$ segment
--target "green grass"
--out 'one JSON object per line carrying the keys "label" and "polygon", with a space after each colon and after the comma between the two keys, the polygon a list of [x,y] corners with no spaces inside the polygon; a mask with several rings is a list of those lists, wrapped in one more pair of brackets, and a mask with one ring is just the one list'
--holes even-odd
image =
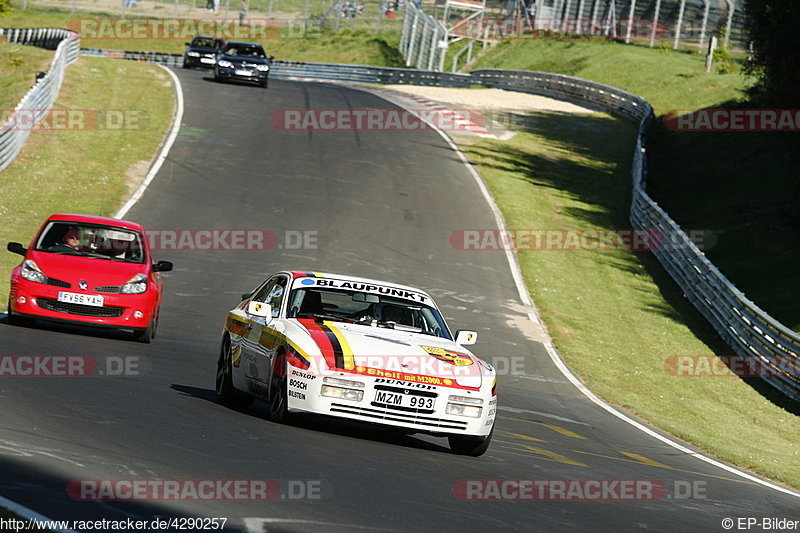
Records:
{"label": "green grass", "polygon": [[[9,241],[29,243],[35,232],[48,215],[58,212],[72,212],[111,216],[131,193],[134,173],[143,177],[172,120],[174,105],[174,88],[168,75],[158,67],[141,63],[95,58],[82,58],[66,69],[66,77],[54,109],[92,110],[84,121],[86,129],[33,131],[13,164],[2,172],[0,183],[0,216],[5,221],[0,227],[0,242],[4,246]],[[0,279],[9,280],[10,271],[20,260],[19,256],[4,252],[0,257]],[[129,110],[127,127],[112,129],[100,126],[114,126],[115,111]],[[5,308],[8,295],[8,283],[0,283],[0,307]]]}
{"label": "green grass", "polygon": [[695,109],[741,98],[742,92],[751,83],[739,73],[725,74],[704,74],[704,56],[682,52],[663,51],[637,45],[627,45],[611,41],[569,40],[509,40],[487,50],[474,65],[472,69],[491,68],[537,70],[565,74],[611,85],[640,95],[652,104],[657,115],[664,114],[673,109]]}
{"label": "green grass", "polygon": [[53,52],[37,48],[10,43],[0,40],[0,121],[6,118],[3,110],[13,110],[21,99],[35,83],[35,75],[39,72],[48,70],[53,57]]}
{"label": "green grass", "polygon": [[648,179],[650,193],[682,227],[707,230],[711,235],[706,255],[747,296],[775,318],[794,331],[800,331],[800,309],[795,298],[800,291],[800,270],[796,267],[800,254],[800,181],[796,178],[800,160],[795,132],[741,133],[673,132],[659,127],[651,142],[653,156],[652,169]]}
{"label": "green grass", "polygon": [[269,46],[270,53],[282,60],[293,61],[343,63],[395,67],[405,66],[403,59],[397,50],[399,44],[400,32],[386,32],[377,35],[363,30],[334,32],[329,30],[322,32],[316,32],[313,38],[307,40],[295,39],[277,39],[270,41]]}
{"label": "green grass", "polygon": [[[356,20],[355,28],[343,21],[339,30],[310,28],[307,32],[297,23],[281,23],[280,31],[271,26],[253,37],[249,34],[241,39],[258,42],[264,46],[265,50],[279,60],[313,62],[326,62],[388,66],[400,66],[404,64],[397,50],[402,26],[402,20],[381,20],[380,32],[375,33],[375,18],[362,17]],[[65,27],[79,29],[81,19],[107,19],[112,16],[106,13],[90,12],[78,12],[73,15],[67,9],[52,7],[34,7],[27,10],[17,9],[1,20],[4,27]],[[81,38],[81,48],[94,48],[173,53],[182,53],[186,50],[185,43],[192,38],[178,34],[175,38],[137,39]],[[99,36],[106,35],[101,33],[93,34]],[[96,32],[100,26],[94,26]]]}
{"label": "green grass", "polygon": [[[683,296],[649,251],[520,251],[518,257],[526,283],[559,352],[588,386],[606,400],[622,406],[675,435],[723,459],[798,488],[800,484],[800,449],[796,440],[800,432],[800,418],[769,401],[748,384],[735,377],[677,377],[665,371],[665,362],[672,355],[708,355],[729,353],[706,323]],[[601,115],[579,116],[537,112],[536,127],[507,141],[486,140],[462,142],[471,161],[475,163],[502,211],[509,228],[616,229],[629,227],[631,153],[636,131],[631,123]]]}
{"label": "green grass", "polygon": [[[661,126],[655,128],[649,146],[650,167],[647,190],[683,228],[707,230],[708,258],[746,295],[789,328],[800,331],[800,306],[796,305],[794,295],[800,292],[800,270],[795,266],[800,255],[800,184],[795,176],[800,158],[794,133],[698,133],[672,132]],[[754,82],[739,73],[721,74],[704,72],[704,57],[698,54],[673,52],[601,41],[567,41],[515,40],[502,43],[481,56],[474,68],[503,68],[541,70],[562,73],[612,85],[642,96],[652,104],[658,117],[672,110],[690,110],[741,105],[745,91]]]}

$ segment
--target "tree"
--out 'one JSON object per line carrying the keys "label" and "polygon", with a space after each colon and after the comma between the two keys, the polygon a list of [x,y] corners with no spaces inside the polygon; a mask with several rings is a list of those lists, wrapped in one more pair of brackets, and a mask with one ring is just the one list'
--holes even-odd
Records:
{"label": "tree", "polygon": [[747,65],[747,72],[758,77],[759,81],[751,92],[751,96],[762,101],[789,108],[800,107],[800,39],[798,39],[798,27],[800,27],[800,0],[745,0],[746,25],[753,48],[753,54]]}

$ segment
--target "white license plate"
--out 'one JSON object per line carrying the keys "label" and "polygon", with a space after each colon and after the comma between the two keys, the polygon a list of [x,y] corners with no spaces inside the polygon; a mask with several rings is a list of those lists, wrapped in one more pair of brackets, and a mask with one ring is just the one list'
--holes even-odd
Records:
{"label": "white license plate", "polygon": [[215,59],[211,58],[200,58],[200,62],[203,63],[211,64],[215,63]]}
{"label": "white license plate", "polygon": [[432,410],[434,407],[435,399],[431,397],[426,397],[407,394],[401,394],[385,391],[376,391],[375,400],[376,403],[385,404],[392,406],[406,407],[407,408]]}
{"label": "white license plate", "polygon": [[102,307],[104,302],[104,297],[96,295],[82,294],[66,292],[59,292],[58,297],[59,302],[78,304],[98,307]]}
{"label": "white license plate", "polygon": [[253,73],[247,70],[236,69],[235,72],[236,75],[249,76],[253,75],[251,74]]}

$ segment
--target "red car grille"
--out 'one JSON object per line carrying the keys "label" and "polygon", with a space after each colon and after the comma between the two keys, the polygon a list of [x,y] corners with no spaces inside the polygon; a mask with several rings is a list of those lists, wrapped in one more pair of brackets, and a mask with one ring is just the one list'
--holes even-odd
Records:
{"label": "red car grille", "polygon": [[48,277],[47,278],[46,284],[63,288],[70,288],[71,284],[67,282],[52,278]]}
{"label": "red car grille", "polygon": [[38,306],[44,309],[56,312],[67,313],[76,315],[97,317],[116,318],[122,316],[124,312],[124,308],[112,307],[98,307],[86,305],[60,302],[58,300],[45,298],[37,298]]}
{"label": "red car grille", "polygon": [[104,293],[118,294],[122,292],[122,286],[99,286],[94,289],[95,292]]}

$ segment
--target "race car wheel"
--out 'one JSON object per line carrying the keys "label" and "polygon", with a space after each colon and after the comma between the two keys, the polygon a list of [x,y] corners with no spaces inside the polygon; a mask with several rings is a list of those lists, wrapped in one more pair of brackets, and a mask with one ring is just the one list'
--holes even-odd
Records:
{"label": "race car wheel", "polygon": [[183,62],[182,68],[187,69],[189,68],[189,65],[187,61],[185,59]]}
{"label": "race car wheel", "polygon": [[259,82],[260,86],[263,88],[267,88],[268,86],[268,79],[264,79],[263,81]]}
{"label": "race car wheel", "polygon": [[252,397],[243,395],[234,389],[232,381],[231,350],[230,342],[227,338],[223,344],[218,360],[216,378],[216,385],[215,389],[218,400],[224,405],[234,408],[247,408],[253,401]]}
{"label": "race car wheel", "polygon": [[11,299],[9,296],[7,311],[7,321],[10,325],[17,326],[29,326],[33,324],[34,320],[27,317],[23,317],[18,315],[13,314],[11,306]]}
{"label": "race car wheel", "polygon": [[144,343],[149,344],[155,335],[155,331],[157,318],[155,314],[151,319],[151,320],[147,328],[142,330],[138,330],[134,332],[134,340]]}
{"label": "race car wheel", "polygon": [[270,390],[270,396],[268,414],[271,421],[278,423],[287,422],[289,418],[288,407],[287,382],[286,369],[287,366],[285,354],[281,352],[275,359]]}
{"label": "race car wheel", "polygon": [[449,444],[453,452],[460,455],[466,455],[475,457],[483,455],[488,449],[492,437],[493,429],[488,436],[480,437],[457,435],[452,435],[448,437]]}

